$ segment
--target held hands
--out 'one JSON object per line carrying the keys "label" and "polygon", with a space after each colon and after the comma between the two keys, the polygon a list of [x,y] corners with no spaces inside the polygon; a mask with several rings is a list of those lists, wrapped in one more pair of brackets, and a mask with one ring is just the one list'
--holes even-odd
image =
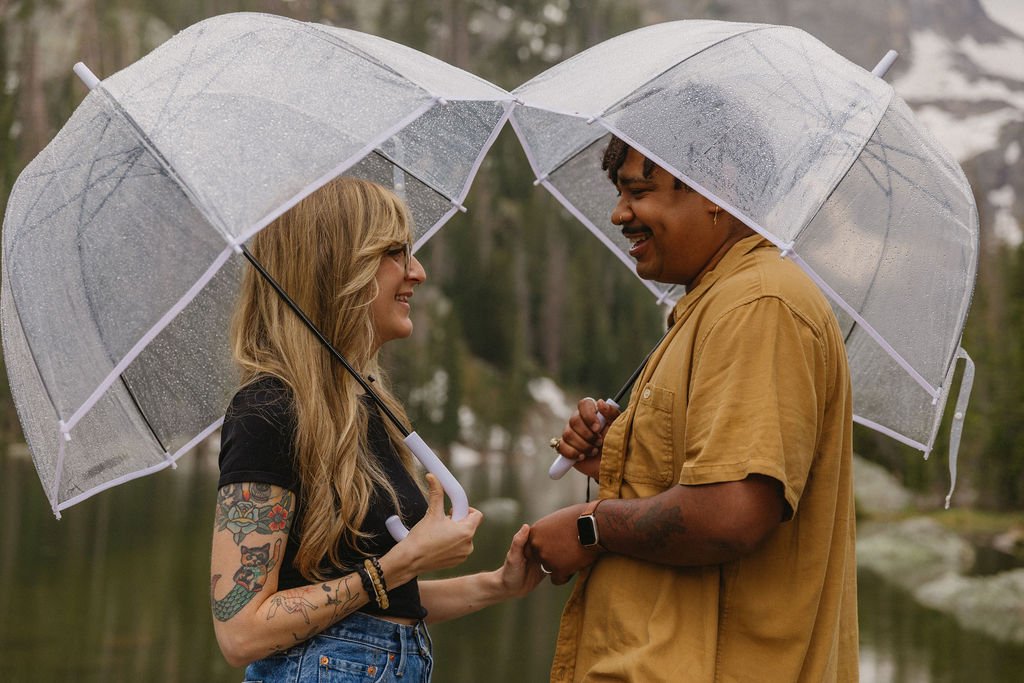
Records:
{"label": "held hands", "polygon": [[[604,401],[586,397],[578,401],[578,409],[571,417],[561,437],[557,450],[561,456],[577,461],[574,468],[587,476],[597,479],[600,467],[600,457],[607,428],[621,412]],[[607,423],[602,427],[598,419],[599,410]]]}
{"label": "held hands", "polygon": [[543,579],[545,575],[540,568],[540,563],[529,558],[526,553],[526,548],[531,531],[530,525],[523,524],[513,538],[503,564],[497,571],[497,577],[503,593],[506,598],[516,598],[525,596],[533,590]]}
{"label": "held hands", "polygon": [[552,583],[559,585],[566,583],[577,571],[593,563],[601,552],[586,549],[578,541],[576,520],[585,507],[583,503],[555,511],[535,522],[530,530],[529,539],[525,550],[526,556],[536,561],[549,571]]}
{"label": "held hands", "polygon": [[444,492],[441,484],[434,474],[426,474],[429,490],[429,498],[428,509],[425,515],[410,531],[408,536],[396,546],[395,551],[404,546],[403,550],[414,553],[414,557],[409,559],[416,567],[416,574],[454,567],[462,563],[473,551],[473,538],[478,527],[482,520],[482,513],[471,507],[466,517],[458,521],[454,521],[444,511]]}

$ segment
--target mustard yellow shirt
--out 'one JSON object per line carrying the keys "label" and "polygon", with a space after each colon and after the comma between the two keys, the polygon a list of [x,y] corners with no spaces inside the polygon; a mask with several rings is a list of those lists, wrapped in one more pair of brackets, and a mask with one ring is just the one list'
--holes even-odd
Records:
{"label": "mustard yellow shirt", "polygon": [[725,564],[677,569],[606,552],[580,575],[562,616],[551,681],[722,682],[856,681],[859,675],[852,456],[852,398],[845,348],[834,314],[815,284],[766,240],[754,235],[737,243],[705,278],[675,306],[673,329],[658,347],[635,386],[627,409],[610,427],[604,444],[600,474],[601,498],[650,497],[678,484],[691,485],[740,480],[755,472],[782,482],[789,517],[752,554]]}

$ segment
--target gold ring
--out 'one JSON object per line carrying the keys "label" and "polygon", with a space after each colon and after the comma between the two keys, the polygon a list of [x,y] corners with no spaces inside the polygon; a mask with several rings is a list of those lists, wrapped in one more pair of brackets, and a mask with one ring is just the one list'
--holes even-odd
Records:
{"label": "gold ring", "polygon": [[561,440],[559,437],[555,437],[549,440],[549,446],[553,449],[557,451],[559,445],[560,445]]}

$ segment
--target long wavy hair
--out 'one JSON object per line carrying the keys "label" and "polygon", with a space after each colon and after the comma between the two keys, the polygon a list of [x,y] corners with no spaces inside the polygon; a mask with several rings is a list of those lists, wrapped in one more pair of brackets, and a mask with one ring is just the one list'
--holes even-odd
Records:
{"label": "long wavy hair", "polygon": [[[295,417],[295,459],[302,491],[302,532],[295,565],[307,580],[323,580],[330,566],[342,566],[336,549],[340,540],[357,549],[365,534],[359,530],[376,487],[398,507],[397,494],[367,449],[367,410],[360,399],[361,387],[256,271],[249,267],[244,277],[231,331],[234,358],[241,367],[243,386],[262,376],[274,376],[290,387]],[[373,388],[408,429],[407,414],[391,392],[377,360],[374,326],[370,305],[379,293],[375,277],[385,252],[410,241],[411,220],[402,201],[389,190],[365,180],[340,176],[327,184],[255,235],[249,250],[358,373],[375,377]],[[412,458],[397,427],[384,419],[386,429],[405,467],[412,472]]]}

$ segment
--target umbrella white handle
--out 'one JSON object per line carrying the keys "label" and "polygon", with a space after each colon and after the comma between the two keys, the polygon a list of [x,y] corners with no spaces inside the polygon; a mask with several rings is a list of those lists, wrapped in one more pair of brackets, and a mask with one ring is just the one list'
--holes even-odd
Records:
{"label": "umbrella white handle", "polygon": [[[452,519],[457,521],[464,518],[468,513],[468,498],[462,486],[437,456],[415,431],[405,437],[404,442],[416,458],[424,465],[428,472],[434,474],[439,480],[452,503]],[[385,521],[386,528],[396,541],[401,541],[409,532],[397,515],[393,515]]]}
{"label": "umbrella white handle", "polygon": [[[572,468],[576,461],[559,455],[552,464],[549,469],[549,477],[554,480],[560,479]],[[601,430],[606,426],[606,418],[599,411],[597,415]],[[619,405],[611,398],[605,399],[605,403],[619,410]]]}

